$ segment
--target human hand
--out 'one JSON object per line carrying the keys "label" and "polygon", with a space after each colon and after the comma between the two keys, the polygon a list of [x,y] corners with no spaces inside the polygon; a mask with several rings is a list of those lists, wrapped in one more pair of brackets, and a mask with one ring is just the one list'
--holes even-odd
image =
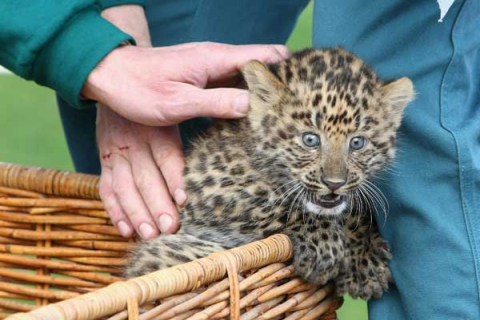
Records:
{"label": "human hand", "polygon": [[289,53],[285,46],[277,45],[253,45],[237,46],[214,43],[190,43],[182,45],[158,48],[141,48],[133,46],[125,46],[117,48],[104,58],[88,77],[82,92],[83,96],[108,106],[127,119],[147,125],[158,126],[166,126],[176,124],[187,119],[204,116],[220,118],[235,118],[245,116],[249,110],[248,91],[236,88],[218,88],[219,85],[223,86],[227,83],[232,87],[240,80],[239,69],[247,62],[253,59],[257,59],[267,63],[276,62],[288,57]]}
{"label": "human hand", "polygon": [[135,229],[143,239],[149,239],[159,235],[159,230],[163,233],[173,233],[178,229],[179,219],[177,210],[171,196],[172,195],[179,206],[183,206],[187,199],[183,188],[182,173],[184,165],[181,143],[177,126],[155,127],[141,125],[121,117],[106,106],[98,105],[97,110],[97,139],[102,170],[100,182],[100,196],[113,223],[124,237],[130,237]]}
{"label": "human hand", "polygon": [[[177,126],[156,128],[144,126],[130,121],[120,116],[105,106],[99,105],[97,111],[97,140],[101,158],[102,172],[100,182],[100,194],[113,223],[124,237],[131,237],[135,229],[143,239],[147,239],[158,236],[159,231],[173,233],[178,229],[179,222],[178,213],[172,196],[180,207],[186,202],[186,196],[182,186],[182,174],[184,163]],[[102,16],[120,29],[134,37],[138,46],[151,47],[151,42],[144,11],[141,6],[133,5],[121,5],[102,10]]]}

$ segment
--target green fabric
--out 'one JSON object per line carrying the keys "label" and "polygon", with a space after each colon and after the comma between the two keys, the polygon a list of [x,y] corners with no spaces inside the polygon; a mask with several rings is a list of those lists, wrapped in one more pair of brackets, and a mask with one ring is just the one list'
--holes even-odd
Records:
{"label": "green fabric", "polygon": [[132,4],[139,5],[145,7],[145,1],[147,0],[101,0],[97,1],[99,2],[103,10],[104,9],[111,7],[122,5],[134,5]]}
{"label": "green fabric", "polygon": [[56,90],[62,97],[75,107],[91,106],[90,102],[80,100],[80,92],[87,76],[103,57],[122,42],[132,38],[115,27],[100,16],[100,5],[94,0],[71,0],[67,1],[53,0],[36,1],[24,0],[1,0],[0,5],[0,64],[20,76]]}

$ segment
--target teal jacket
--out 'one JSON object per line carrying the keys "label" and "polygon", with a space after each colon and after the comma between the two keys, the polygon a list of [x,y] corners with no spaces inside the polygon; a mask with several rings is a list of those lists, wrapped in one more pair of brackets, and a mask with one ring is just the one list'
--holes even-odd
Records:
{"label": "teal jacket", "polygon": [[80,95],[84,82],[93,68],[98,64],[100,60],[121,43],[128,40],[133,41],[132,37],[124,33],[100,16],[101,9],[122,4],[136,4],[143,5],[144,0],[70,0],[66,1],[54,0],[33,1],[29,0],[1,0],[0,5],[0,64],[22,77],[53,89],[74,107],[83,107],[90,105],[89,101],[81,100]]}

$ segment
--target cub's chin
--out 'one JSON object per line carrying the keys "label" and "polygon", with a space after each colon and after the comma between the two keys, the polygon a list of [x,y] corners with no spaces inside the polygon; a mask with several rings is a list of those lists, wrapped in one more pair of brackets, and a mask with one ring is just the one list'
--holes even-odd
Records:
{"label": "cub's chin", "polygon": [[316,202],[308,201],[305,206],[306,210],[311,213],[316,215],[325,216],[335,216],[340,215],[344,212],[347,207],[346,200],[346,196],[339,195],[333,194],[330,194],[319,197],[321,198],[316,199]]}

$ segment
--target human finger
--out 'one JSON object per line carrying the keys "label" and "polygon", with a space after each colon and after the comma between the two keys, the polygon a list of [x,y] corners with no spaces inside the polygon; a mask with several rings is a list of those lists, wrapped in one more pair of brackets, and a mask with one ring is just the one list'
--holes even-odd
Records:
{"label": "human finger", "polygon": [[249,100],[249,94],[247,90],[232,88],[223,88],[203,89],[187,84],[179,84],[175,94],[184,98],[169,97],[171,104],[168,108],[162,107],[158,121],[161,123],[176,124],[188,119],[199,117],[228,118],[236,118],[245,117],[250,109]]}
{"label": "human finger", "polygon": [[130,163],[125,156],[116,153],[111,155],[112,167],[112,188],[118,202],[128,217],[133,227],[143,239],[150,239],[158,236],[159,232],[154,221],[147,208],[137,188],[134,180]]}
{"label": "human finger", "polygon": [[155,162],[151,152],[149,148],[141,148],[130,153],[129,157],[131,162],[132,173],[137,189],[140,194],[154,221],[162,233],[174,233],[178,228],[178,213],[164,179],[159,168]]}
{"label": "human finger", "polygon": [[130,223],[128,218],[125,213],[122,209],[117,200],[114,192],[112,188],[112,173],[111,169],[104,166],[102,166],[102,170],[100,178],[99,191],[100,197],[104,205],[105,209],[109,215],[113,225],[117,228],[122,236],[128,238],[133,235],[133,229]]}
{"label": "human finger", "polygon": [[286,59],[291,55],[287,47],[283,45],[228,45],[216,43],[206,43],[202,49],[204,50],[203,57],[208,77],[208,82],[214,82],[231,77],[238,73],[245,64],[252,60],[258,60],[268,64],[272,63],[276,63]]}

